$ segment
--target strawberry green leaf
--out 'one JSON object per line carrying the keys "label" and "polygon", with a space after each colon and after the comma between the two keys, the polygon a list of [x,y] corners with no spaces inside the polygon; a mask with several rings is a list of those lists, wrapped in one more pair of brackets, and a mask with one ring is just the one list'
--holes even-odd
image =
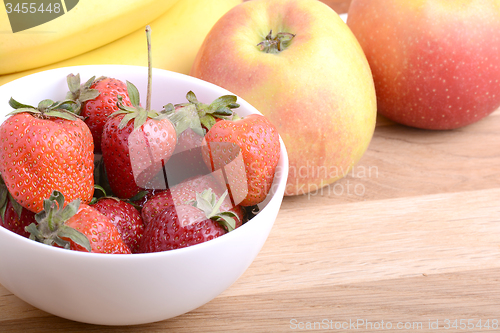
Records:
{"label": "strawberry green leaf", "polygon": [[76,120],[76,117],[70,113],[68,112],[56,110],[52,110],[44,113],[46,116],[55,117],[68,120],[72,120],[72,121]]}
{"label": "strawberry green leaf", "polygon": [[80,87],[80,75],[79,73],[75,75],[73,74],[71,74],[67,75],[67,84],[69,89],[71,93],[76,93],[79,91]]}
{"label": "strawberry green leaf", "polygon": [[137,201],[143,199],[148,193],[148,191],[141,191],[129,199],[127,200],[132,201]]}
{"label": "strawberry green leaf", "polygon": [[[147,105],[146,109],[140,106],[140,98],[138,89],[130,81],[126,81],[127,86],[127,90],[132,107],[126,106],[123,103],[123,96],[117,95],[118,100],[117,105],[120,111],[115,112],[109,117],[112,117],[122,113],[126,115],[124,117],[120,122],[118,126],[119,129],[123,129],[128,124],[130,120],[134,119],[134,129],[141,127],[149,118],[154,118],[158,116],[157,112],[149,109],[150,88],[148,85],[148,98]],[[148,76],[149,80],[150,79],[151,72]]]}
{"label": "strawberry green leaf", "polygon": [[6,186],[3,182],[3,179],[0,178],[0,217],[2,221],[5,219],[5,214],[7,206],[7,202],[8,198],[7,199],[8,193],[8,191]]}
{"label": "strawberry green leaf", "polygon": [[75,243],[85,248],[88,252],[92,252],[90,242],[86,236],[82,233],[75,229],[67,226],[66,225],[62,225],[58,231],[58,238],[56,238],[56,242],[57,244],[57,240],[61,240],[66,243],[68,244],[62,245],[65,248],[69,248],[69,242],[63,240],[60,238],[69,238]]}
{"label": "strawberry green leaf", "polygon": [[[121,110],[126,112],[121,112],[124,113],[136,113],[137,111],[137,109],[136,108],[123,105],[119,107],[122,109]],[[117,110],[116,112],[118,112]]]}
{"label": "strawberry green leaf", "polygon": [[[216,123],[216,118],[225,119],[234,119],[237,115],[232,109],[240,107],[238,103],[236,103],[238,97],[234,95],[224,95],[216,99],[209,105],[199,102],[197,98],[193,92],[189,91],[186,96],[189,103],[177,104],[176,106],[184,108],[190,105],[195,107],[199,118],[203,127],[209,130]],[[201,133],[200,135],[205,135]]]}
{"label": "strawberry green leaf", "polygon": [[44,110],[49,108],[56,103],[52,100],[50,99],[46,99],[39,102],[38,107],[39,110]]}
{"label": "strawberry green leaf", "polygon": [[100,95],[100,93],[98,89],[86,89],[88,90],[83,90],[80,94],[79,98],[78,98],[80,102],[83,102],[95,99],[96,98]]}
{"label": "strawberry green leaf", "polygon": [[93,84],[95,80],[95,76],[93,76],[85,82],[83,86],[86,88],[90,88],[92,84]]}
{"label": "strawberry green leaf", "polygon": [[163,109],[159,112],[153,111],[149,113],[149,117],[157,120],[161,120],[163,119],[172,117],[174,114],[175,108],[173,104],[171,103],[166,104],[168,105],[164,105]]}
{"label": "strawberry green leaf", "polygon": [[125,110],[118,110],[114,112],[110,115],[109,116],[110,118],[123,114],[127,114],[131,113]]}
{"label": "strawberry green leaf", "polygon": [[48,213],[50,210],[55,209],[59,209],[59,208],[63,202],[61,199],[61,195],[63,199],[64,198],[60,192],[58,191],[53,191],[49,197],[49,198],[43,200],[43,211],[39,213]]}
{"label": "strawberry green leaf", "polygon": [[36,108],[30,105],[20,103],[11,97],[9,101],[9,105],[13,108],[16,109],[25,108],[30,109],[34,109]]}
{"label": "strawberry green leaf", "polygon": [[234,95],[225,95],[220,97],[215,100],[210,104],[210,108],[214,110],[215,111],[221,108],[231,105],[231,106],[236,105],[237,97]]}
{"label": "strawberry green leaf", "polygon": [[227,189],[222,196],[218,200],[215,193],[211,189],[207,189],[200,193],[196,193],[196,199],[193,205],[205,213],[206,217],[211,219],[219,223],[223,227],[230,231],[234,230],[236,226],[235,218],[239,218],[235,213],[231,211],[227,211],[221,212],[220,208],[228,194]]}
{"label": "strawberry green leaf", "polygon": [[5,191],[1,191],[0,189],[0,207],[2,207],[6,206],[7,200],[7,192]]}
{"label": "strawberry green leaf", "polygon": [[129,95],[129,98],[133,106],[138,107],[140,104],[140,97],[139,92],[136,86],[130,82],[128,81],[126,81],[127,87],[127,91]]}
{"label": "strawberry green leaf", "polygon": [[58,110],[69,114],[75,118],[79,118],[82,120],[86,119],[85,118],[81,116],[79,116],[79,112],[81,107],[81,103],[80,102],[77,102],[73,103],[64,103],[59,106],[60,107],[54,108],[54,110]]}
{"label": "strawberry green leaf", "polygon": [[[65,249],[70,249],[71,242],[64,240],[57,235],[58,236],[53,239],[45,241],[44,243],[48,245],[53,245],[54,243],[61,247]],[[67,238],[69,238],[68,236]]]}
{"label": "strawberry green leaf", "polygon": [[23,208],[9,193],[8,196],[8,201],[9,199],[13,207],[15,212],[20,219],[22,212]]}
{"label": "strawberry green leaf", "polygon": [[77,213],[81,203],[80,199],[75,199],[60,210],[57,217],[63,221],[63,223],[68,220]]}
{"label": "strawberry green leaf", "polygon": [[236,214],[232,212],[222,212],[217,215],[217,222],[222,226],[226,228],[228,232],[232,231],[236,228],[236,224],[235,217],[238,218]]}
{"label": "strawberry green leaf", "polygon": [[127,125],[130,120],[134,119],[136,115],[132,113],[127,113],[122,119],[119,124],[118,128],[121,129],[122,129]]}
{"label": "strawberry green leaf", "polygon": [[214,117],[209,115],[206,115],[200,118],[200,120],[201,124],[206,128],[209,130],[215,125],[216,121]]}
{"label": "strawberry green leaf", "polygon": [[199,117],[195,106],[191,104],[181,108],[180,110],[173,114],[169,118],[172,123],[173,123],[176,130],[177,135],[179,135],[183,132],[189,128],[193,129],[197,133],[200,135],[203,135],[203,131]]}
{"label": "strawberry green leaf", "polygon": [[3,222],[5,219],[5,215],[7,207],[7,205],[5,204],[1,206],[0,207],[0,217]]}
{"label": "strawberry green leaf", "polygon": [[230,108],[223,106],[221,107],[220,107],[213,112],[214,115],[221,116],[229,116],[233,115],[233,111]]}
{"label": "strawberry green leaf", "polygon": [[75,101],[70,99],[66,99],[64,100],[60,101],[56,101],[52,104],[51,109],[58,108],[71,109],[74,105],[79,104]]}
{"label": "strawberry green leaf", "polygon": [[35,114],[42,117],[56,117],[71,120],[75,120],[77,116],[75,114],[80,107],[80,103],[70,99],[68,99],[61,101],[54,101],[47,99],[41,101],[36,108],[32,106],[20,103],[15,100],[12,97],[9,101],[9,103],[15,110],[9,113],[8,115],[12,115],[24,112]]}
{"label": "strawberry green leaf", "polygon": [[213,196],[216,196],[215,195],[210,188],[209,190],[206,190],[201,193],[196,193],[196,200],[194,204],[197,208],[202,210],[205,214],[208,219],[209,217],[213,215],[214,205],[214,201]]}
{"label": "strawberry green leaf", "polygon": [[199,103],[196,96],[193,91],[189,91],[186,96],[186,98],[190,103],[197,104]]}
{"label": "strawberry green leaf", "polygon": [[69,74],[67,77],[67,82],[69,90],[66,96],[66,98],[73,101],[78,102],[78,107],[74,110],[79,111],[81,103],[90,100],[95,99],[100,94],[99,90],[95,89],[89,89],[94,82],[95,76],[91,77],[82,87],[80,84],[80,76],[78,73],[77,75]]}
{"label": "strawberry green leaf", "polygon": [[[116,104],[120,110],[121,111],[115,111],[115,113],[136,113],[137,111],[137,107],[130,107],[123,104],[123,96],[119,95],[117,95],[118,101]],[[113,115],[112,113],[110,117],[112,117],[114,116],[114,112]]]}
{"label": "strawberry green leaf", "polygon": [[50,109],[62,109],[70,111],[72,111],[76,108],[75,107],[79,105],[79,103],[75,101],[70,99],[66,99],[66,100],[54,102],[50,107]]}
{"label": "strawberry green leaf", "polygon": [[[54,220],[54,216],[58,209],[54,203],[47,213],[44,215],[47,221],[47,225],[48,229],[52,232],[56,229],[56,224]],[[38,220],[36,221],[40,223],[43,221],[38,221]]]}
{"label": "strawberry green leaf", "polygon": [[155,119],[156,120],[160,120],[168,118],[168,117],[169,116],[164,113],[160,112],[160,113],[154,110],[148,110],[150,111],[144,110],[147,116],[147,118]]}
{"label": "strawberry green leaf", "polygon": [[144,125],[148,118],[148,114],[143,110],[141,110],[145,112],[138,112],[134,119],[134,129],[136,129]]}
{"label": "strawberry green leaf", "polygon": [[[228,193],[227,189],[224,193],[215,204],[213,207],[212,211],[209,216],[213,216],[217,214],[220,210],[220,208],[226,197]],[[212,202],[216,199],[216,195],[214,194],[213,193],[211,200],[212,198]]]}
{"label": "strawberry green leaf", "polygon": [[43,238],[42,234],[38,228],[37,229],[37,224],[33,223],[32,223],[24,228],[30,234],[29,238],[33,240],[41,239]]}
{"label": "strawberry green leaf", "polygon": [[175,108],[173,104],[172,103],[168,103],[168,104],[164,106],[164,110],[162,112],[171,114],[172,113],[174,112]]}
{"label": "strawberry green leaf", "polygon": [[17,109],[8,113],[7,116],[11,116],[17,114],[26,112],[34,114],[42,114],[41,112],[35,109],[27,108],[21,108]]}
{"label": "strawberry green leaf", "polygon": [[[94,194],[95,196],[95,190],[101,191],[100,192],[104,195],[102,196],[107,196],[106,190],[100,185],[96,183],[94,185]],[[96,198],[94,197],[93,200],[98,198]],[[91,203],[92,205],[92,202]]]}
{"label": "strawberry green leaf", "polygon": [[59,208],[62,208],[64,205],[64,196],[61,192],[57,191],[53,191],[50,196],[49,199],[57,202]]}
{"label": "strawberry green leaf", "polygon": [[101,196],[97,191],[94,191],[94,196],[97,199],[103,196],[105,196],[112,195],[112,191],[110,186],[109,183],[104,165],[104,160],[101,158],[94,160],[94,183],[94,187],[98,186],[99,187],[103,189],[105,194]]}

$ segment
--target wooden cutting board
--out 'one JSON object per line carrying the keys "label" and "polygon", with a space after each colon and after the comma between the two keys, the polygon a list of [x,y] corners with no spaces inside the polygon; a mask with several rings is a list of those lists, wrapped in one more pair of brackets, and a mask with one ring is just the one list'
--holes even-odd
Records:
{"label": "wooden cutting board", "polygon": [[0,285],[0,332],[201,332],[287,332],[310,328],[341,331],[354,330],[361,332],[383,331],[390,324],[393,329],[406,325],[407,331],[436,331],[499,332],[500,308],[500,109],[480,122],[458,130],[438,132],[408,128],[379,117],[372,143],[363,158],[345,178],[330,186],[308,195],[285,198],[274,227],[260,254],[242,277],[230,288],[211,302],[187,314],[165,321],[146,325],[125,327],[102,327],[73,322],[50,315],[23,302]]}
{"label": "wooden cutting board", "polygon": [[[0,285],[0,332],[244,332],[347,331],[365,332],[403,330],[407,332],[500,332],[500,109],[482,121],[462,129],[440,132],[420,130],[398,125],[379,117],[373,139],[366,154],[347,176],[336,183],[308,195],[285,198],[274,227],[260,254],[241,278],[230,288],[209,303],[185,315],[153,324],[125,327],[109,327],[81,324],[53,316],[26,304]],[[322,0],[340,13],[345,11],[350,0]]]}

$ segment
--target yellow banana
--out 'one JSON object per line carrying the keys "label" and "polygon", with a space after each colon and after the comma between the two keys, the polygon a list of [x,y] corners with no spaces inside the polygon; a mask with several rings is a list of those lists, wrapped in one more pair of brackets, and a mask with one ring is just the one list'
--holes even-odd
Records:
{"label": "yellow banana", "polygon": [[[242,0],[179,0],[171,9],[149,24],[151,28],[152,51],[153,67],[165,69],[181,73],[188,74],[198,50],[207,34],[220,17],[236,5],[242,2]],[[133,33],[97,49],[58,63],[28,71],[0,76],[0,85],[4,84],[20,77],[37,72],[50,69],[71,66],[97,64],[118,64],[147,66],[147,48],[145,26]]]}
{"label": "yellow banana", "polygon": [[[97,48],[129,34],[159,17],[180,0],[107,0],[101,1],[81,0],[76,6],[53,20],[26,30],[12,33],[7,12],[13,12],[12,4],[6,7],[0,6],[0,75],[23,71],[43,66],[67,59]],[[17,15],[29,15],[29,0],[26,4],[27,13]],[[57,6],[58,11],[65,10],[66,6]],[[4,4],[12,3],[10,0],[3,0]],[[38,6],[30,8],[36,11]],[[18,13],[21,8],[17,8]]]}

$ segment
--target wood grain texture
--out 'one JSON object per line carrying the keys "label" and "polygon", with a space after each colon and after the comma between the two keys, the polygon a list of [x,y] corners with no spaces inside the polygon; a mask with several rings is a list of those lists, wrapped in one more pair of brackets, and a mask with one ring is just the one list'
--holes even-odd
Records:
{"label": "wood grain texture", "polygon": [[[242,277],[231,287],[209,303],[187,314],[161,322],[138,326],[112,327],[82,324],[56,317],[26,304],[0,285],[0,332],[262,332],[327,331],[386,332],[396,330],[398,324],[407,325],[406,332],[500,332],[492,323],[500,318],[500,110],[477,123],[454,131],[426,131],[398,125],[382,117],[378,118],[375,134],[368,150],[360,162],[336,183],[305,195],[285,198],[273,230],[259,255]],[[469,324],[489,323],[490,327],[452,328],[455,319],[470,319]],[[349,0],[323,0],[340,13],[347,12]],[[354,323],[358,325],[342,329],[341,325]],[[389,322],[393,329],[386,329]]]}
{"label": "wood grain texture", "polygon": [[[286,332],[300,330],[298,325],[316,325],[317,331],[350,322],[364,323],[356,331],[371,332],[382,323],[417,325],[412,331],[429,331],[429,324],[439,324],[439,331],[445,331],[446,320],[471,319],[476,324],[481,320],[500,320],[500,141],[500,109],[480,122],[459,130],[439,132],[419,130],[398,125],[380,117],[370,148],[363,158],[343,180],[308,195],[285,198],[273,230],[259,255],[247,271],[234,285],[212,301],[196,310],[173,319],[151,324],[126,327],[107,327],[82,324],[55,317],[24,303],[0,285],[0,332],[223,332]],[[464,330],[468,332],[484,332],[485,328]]]}

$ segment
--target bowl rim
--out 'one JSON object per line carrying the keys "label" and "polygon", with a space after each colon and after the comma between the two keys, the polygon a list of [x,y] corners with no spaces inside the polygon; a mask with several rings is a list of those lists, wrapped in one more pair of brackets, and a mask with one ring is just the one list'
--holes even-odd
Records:
{"label": "bowl rim", "polygon": [[[89,258],[95,256],[104,260],[137,260],[144,257],[179,256],[195,251],[203,251],[204,247],[215,245],[220,242],[229,240],[229,237],[236,237],[250,228],[264,218],[264,213],[271,203],[278,205],[278,211],[282,202],[289,170],[289,163],[287,151],[281,136],[279,136],[280,146],[280,156],[274,180],[271,186],[273,192],[271,197],[269,197],[264,201],[265,205],[260,210],[258,214],[238,228],[212,240],[186,247],[172,250],[148,253],[136,253],[128,255],[85,252],[68,250],[52,246],[37,242],[17,234],[5,228],[0,226],[0,239],[2,234],[8,237],[18,237],[20,241],[26,242],[35,248],[40,247],[39,251],[57,251],[53,254],[67,255],[75,257]],[[66,71],[66,75],[76,70],[83,70],[87,71],[95,69],[106,68],[129,70],[131,69],[135,71],[147,69],[147,66],[109,64],[111,65],[89,65],[62,67],[30,74],[6,83],[0,86],[0,92],[5,89],[31,79],[34,77],[48,75],[52,73],[62,72]],[[221,90],[233,95],[237,96],[239,105],[244,104],[250,113],[254,113],[262,115],[256,108],[239,96],[221,87],[206,81],[184,74],[158,68],[153,68],[153,73],[163,73],[175,79],[191,80],[196,81],[213,89]],[[6,114],[0,117],[0,124],[4,122],[7,118]],[[281,195],[275,195],[281,193]]]}

